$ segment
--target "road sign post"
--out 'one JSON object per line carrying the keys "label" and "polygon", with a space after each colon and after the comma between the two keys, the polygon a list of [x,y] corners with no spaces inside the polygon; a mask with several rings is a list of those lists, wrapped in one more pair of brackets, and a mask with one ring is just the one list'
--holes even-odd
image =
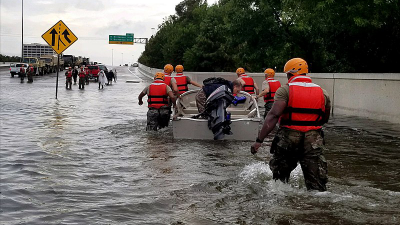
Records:
{"label": "road sign post", "polygon": [[51,46],[53,50],[57,53],[58,57],[57,73],[56,88],[56,98],[57,100],[58,86],[59,70],[60,70],[59,66],[59,62],[60,54],[66,50],[71,45],[78,40],[78,39],[70,29],[64,24],[62,20],[58,22],[42,35],[42,37],[47,43],[47,44]]}

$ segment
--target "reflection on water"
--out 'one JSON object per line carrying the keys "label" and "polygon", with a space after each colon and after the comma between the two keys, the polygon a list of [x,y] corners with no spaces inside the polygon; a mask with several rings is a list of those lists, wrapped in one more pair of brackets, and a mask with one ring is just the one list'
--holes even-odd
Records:
{"label": "reflection on water", "polygon": [[329,164],[328,192],[306,192],[300,166],[292,172],[289,184],[274,181],[268,165],[270,138],[256,157],[250,154],[250,142],[220,141],[203,141],[173,140],[171,127],[157,132],[145,132],[146,108],[137,106],[137,96],[147,83],[124,83],[133,76],[122,67],[118,74],[118,82],[99,91],[93,82],[82,91],[73,86],[73,91],[64,90],[61,78],[58,101],[54,99],[54,76],[37,77],[32,85],[18,83],[18,79],[12,79],[4,72],[0,70],[1,136],[0,166],[1,176],[1,224],[214,224],[399,224],[400,186],[400,126],[384,122],[343,116],[333,118],[325,129],[327,148],[325,155]]}

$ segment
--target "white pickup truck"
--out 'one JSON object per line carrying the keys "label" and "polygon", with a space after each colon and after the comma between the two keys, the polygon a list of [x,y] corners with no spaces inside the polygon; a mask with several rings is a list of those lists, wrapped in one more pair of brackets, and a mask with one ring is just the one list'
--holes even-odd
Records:
{"label": "white pickup truck", "polygon": [[10,69],[11,77],[15,77],[13,76],[17,74],[19,75],[20,71],[20,67],[21,69],[22,65],[25,65],[25,69],[27,69],[29,65],[25,63],[11,63],[10,65]]}

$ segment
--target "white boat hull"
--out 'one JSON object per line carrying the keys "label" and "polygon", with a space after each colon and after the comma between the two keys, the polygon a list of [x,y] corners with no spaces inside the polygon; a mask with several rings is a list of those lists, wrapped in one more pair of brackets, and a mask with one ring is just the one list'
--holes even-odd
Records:
{"label": "white boat hull", "polygon": [[[195,119],[191,117],[199,113],[195,104],[195,96],[198,91],[188,91],[182,95],[182,99],[178,99],[177,105],[178,111],[182,113],[176,119],[172,121],[173,131],[173,135],[175,139],[191,139],[214,140],[214,134],[208,127],[208,119]],[[242,92],[238,95],[245,96],[247,99],[245,103],[237,106],[230,105],[226,110],[231,113],[231,129],[232,135],[225,135],[224,140],[253,141],[257,138],[261,118],[258,109],[257,103],[249,94]]]}

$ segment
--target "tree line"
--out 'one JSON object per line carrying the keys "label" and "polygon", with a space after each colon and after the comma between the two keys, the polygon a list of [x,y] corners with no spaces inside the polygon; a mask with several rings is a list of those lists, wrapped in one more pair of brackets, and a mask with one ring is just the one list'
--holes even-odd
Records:
{"label": "tree line", "polygon": [[21,61],[21,57],[17,56],[9,56],[1,54],[0,55],[0,62],[19,62]]}
{"label": "tree line", "polygon": [[209,6],[205,0],[184,0],[175,7],[176,13],[164,19],[163,23],[159,25],[157,33],[151,37],[138,61],[150,67],[161,68],[168,63],[175,65],[183,64],[186,71],[234,71],[238,67],[242,67],[251,72],[260,72],[269,67],[282,71],[287,60],[296,57],[304,58],[309,64],[310,72],[399,72],[400,36],[400,4],[398,0],[244,0],[221,0],[216,4]]}

